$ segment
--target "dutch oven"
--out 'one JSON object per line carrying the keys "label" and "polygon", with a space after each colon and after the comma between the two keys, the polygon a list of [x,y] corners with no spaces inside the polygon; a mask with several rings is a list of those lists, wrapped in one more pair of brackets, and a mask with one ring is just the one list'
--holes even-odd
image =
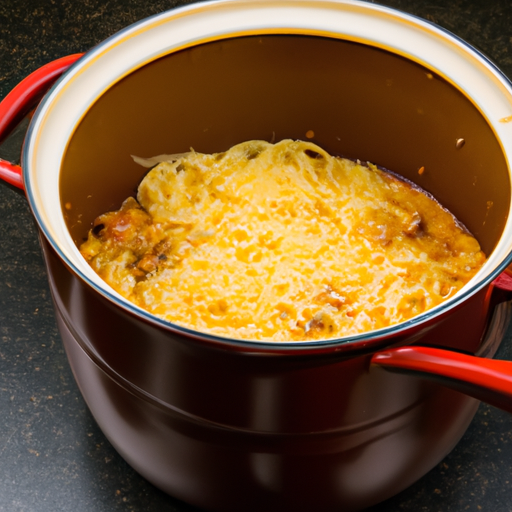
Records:
{"label": "dutch oven", "polygon": [[[76,381],[97,423],[120,454],[144,477],[171,495],[203,508],[217,511],[357,510],[386,499],[422,477],[452,449],[467,428],[481,400],[512,411],[512,363],[491,360],[503,336],[503,303],[510,298],[511,280],[505,271],[512,257],[510,158],[512,154],[512,86],[488,59],[455,36],[426,21],[385,7],[345,0],[231,0],[196,4],[153,16],[119,32],[85,54],[75,55],[50,63],[25,79],[0,103],[0,139],[6,136],[43,95],[28,128],[20,167],[0,161],[2,179],[24,190],[39,229],[60,331]],[[439,306],[402,324],[350,337],[306,342],[262,342],[223,338],[196,332],[151,316],[117,295],[89,268],[77,249],[97,215],[119,207],[122,200],[133,194],[144,172],[129,155],[148,156],[186,151],[219,152],[248,139],[302,139],[312,129],[315,142],[331,153],[374,163],[396,172],[431,193],[474,233],[489,259],[482,269],[459,293]]]}

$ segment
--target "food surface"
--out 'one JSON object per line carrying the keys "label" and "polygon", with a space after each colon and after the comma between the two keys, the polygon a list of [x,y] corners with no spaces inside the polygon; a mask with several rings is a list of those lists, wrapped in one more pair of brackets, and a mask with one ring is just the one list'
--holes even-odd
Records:
{"label": "food surface", "polygon": [[477,241],[429,195],[379,168],[331,156],[313,143],[287,140],[274,144],[261,141],[244,142],[225,152],[211,155],[192,152],[178,155],[153,167],[139,186],[137,199],[127,198],[120,210],[99,216],[80,251],[95,271],[113,288],[130,301],[158,317],[195,330],[238,339],[285,341],[328,339],[374,330],[405,321],[435,306],[455,294],[486,261]]}

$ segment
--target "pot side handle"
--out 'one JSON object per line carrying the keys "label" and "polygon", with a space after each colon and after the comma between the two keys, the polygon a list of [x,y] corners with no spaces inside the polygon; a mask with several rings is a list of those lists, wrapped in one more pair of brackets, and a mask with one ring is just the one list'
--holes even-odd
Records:
{"label": "pot side handle", "polygon": [[512,361],[496,360],[473,356],[442,349],[425,347],[413,347],[407,346],[380,351],[373,355],[370,363],[377,365],[394,372],[412,374],[437,382],[445,386],[512,413]]}
{"label": "pot side handle", "polygon": [[[24,79],[0,102],[0,143],[10,134],[22,119],[41,99],[57,79],[61,75],[84,54],[80,53],[67,56],[53,61],[39,68]],[[20,189],[24,190],[21,167],[0,158],[0,179]]]}

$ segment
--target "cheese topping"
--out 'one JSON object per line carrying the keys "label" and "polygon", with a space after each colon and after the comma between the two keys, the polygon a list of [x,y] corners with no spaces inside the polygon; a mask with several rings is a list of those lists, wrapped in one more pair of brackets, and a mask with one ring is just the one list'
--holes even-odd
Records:
{"label": "cheese topping", "polygon": [[486,261],[477,241],[429,195],[368,163],[367,167],[349,160],[333,157],[311,142],[284,140],[274,145],[260,140],[242,143],[223,153],[209,155],[192,152],[176,156],[176,161],[160,163],[150,171],[139,186],[137,200],[128,198],[120,210],[99,216],[80,250],[95,271],[121,295],[154,315],[188,328],[231,338],[276,341],[329,339],[373,330],[402,322],[430,309],[457,292]]}

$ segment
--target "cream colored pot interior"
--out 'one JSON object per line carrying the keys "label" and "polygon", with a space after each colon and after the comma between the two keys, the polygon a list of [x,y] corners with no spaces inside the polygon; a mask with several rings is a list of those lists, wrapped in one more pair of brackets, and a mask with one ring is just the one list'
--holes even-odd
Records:
{"label": "cream colored pot interior", "polygon": [[[307,131],[314,130],[316,142],[332,153],[368,161],[395,171],[429,191],[474,232],[490,259],[470,284],[446,304],[429,313],[430,317],[457,303],[495,277],[508,261],[511,245],[509,158],[512,152],[512,95],[509,82],[485,59],[461,41],[427,22],[382,7],[355,2],[235,0],[198,4],[159,15],[128,28],[91,50],[54,88],[38,110],[28,136],[24,156],[25,181],[29,198],[40,226],[63,260],[97,290],[121,303],[127,303],[104,284],[80,257],[77,247],[96,215],[117,207],[124,198],[132,194],[145,171],[129,157],[186,151],[191,147],[200,152],[222,151],[234,144],[249,139],[280,140],[286,138],[304,139]],[[460,137],[466,142],[462,148],[455,144]]]}

